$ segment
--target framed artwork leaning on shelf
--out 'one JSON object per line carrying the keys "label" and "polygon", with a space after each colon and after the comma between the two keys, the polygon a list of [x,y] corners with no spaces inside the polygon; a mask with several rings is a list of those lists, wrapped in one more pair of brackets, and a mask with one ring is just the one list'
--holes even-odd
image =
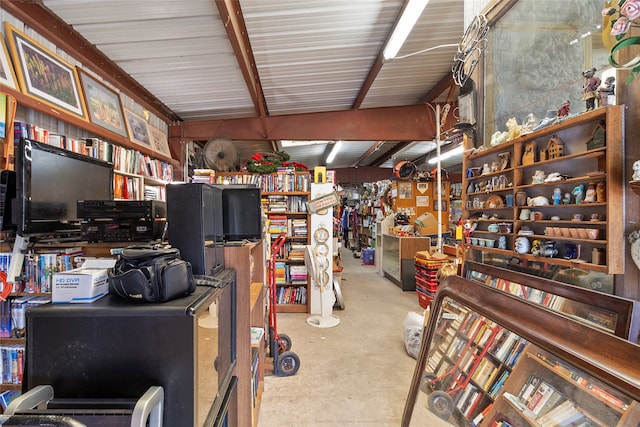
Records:
{"label": "framed artwork leaning on shelf", "polygon": [[82,119],[87,120],[85,107],[78,75],[74,67],[36,41],[5,21],[5,29],[11,54],[20,86],[22,92],[39,100],[55,108],[59,108]]}
{"label": "framed artwork leaning on shelf", "polygon": [[88,112],[88,117],[91,122],[120,135],[124,137],[128,136],[121,102],[118,93],[108,87],[95,79],[82,69],[77,67]]}
{"label": "framed artwork leaning on shelf", "polygon": [[155,152],[163,155],[171,158],[171,153],[169,148],[167,135],[162,131],[152,126],[148,125],[148,129],[152,147]]}
{"label": "framed artwork leaning on shelf", "polygon": [[4,41],[1,37],[0,40],[0,84],[7,86],[14,89],[18,89],[17,81],[13,67],[10,60],[9,54]]}
{"label": "framed artwork leaning on shelf", "polygon": [[153,148],[149,131],[146,121],[141,117],[129,110],[125,109],[125,114],[127,125],[129,132],[129,138],[134,142],[138,144],[152,149]]}

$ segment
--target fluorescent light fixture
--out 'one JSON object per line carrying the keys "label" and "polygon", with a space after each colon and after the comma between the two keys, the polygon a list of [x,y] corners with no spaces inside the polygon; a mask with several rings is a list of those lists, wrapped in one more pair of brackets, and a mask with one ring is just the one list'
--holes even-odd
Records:
{"label": "fluorescent light fixture", "polygon": [[327,158],[327,164],[328,164],[332,163],[340,149],[342,144],[342,141],[336,141],[328,157]]}
{"label": "fluorescent light fixture", "polygon": [[314,145],[327,144],[333,141],[325,140],[281,140],[280,143],[282,147],[294,147],[299,146]]}
{"label": "fluorescent light fixture", "polygon": [[[443,161],[448,159],[454,156],[462,154],[464,150],[463,146],[459,145],[461,146],[459,146],[444,153],[441,153],[440,157],[440,161]],[[428,161],[428,164],[436,164],[438,160],[437,156],[432,158]]]}
{"label": "fluorescent light fixture", "polygon": [[409,1],[401,16],[399,21],[387,43],[383,51],[383,59],[386,61],[394,59],[426,6],[429,0],[409,0]]}

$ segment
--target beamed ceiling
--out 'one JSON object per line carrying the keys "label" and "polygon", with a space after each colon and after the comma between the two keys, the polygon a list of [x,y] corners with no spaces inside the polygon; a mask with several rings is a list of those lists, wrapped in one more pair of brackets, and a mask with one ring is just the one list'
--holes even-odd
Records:
{"label": "beamed ceiling", "polygon": [[[180,158],[183,142],[226,138],[232,140],[242,160],[256,152],[280,149],[279,140],[343,140],[342,148],[335,161],[327,166],[333,169],[367,166],[392,167],[398,160],[425,160],[434,149],[436,104],[455,106],[445,118],[442,129],[450,129],[456,121],[455,103],[458,92],[450,73],[454,55],[463,33],[464,0],[431,0],[395,60],[384,63],[381,52],[406,3],[401,0],[309,0],[292,2],[287,0],[137,0],[66,0],[2,1],[0,7],[80,62],[83,66],[135,99],[154,114],[170,123],[169,132],[175,158]],[[324,164],[329,150],[324,144],[286,148],[292,159],[311,167]],[[442,167],[454,169],[461,159],[454,158]]]}

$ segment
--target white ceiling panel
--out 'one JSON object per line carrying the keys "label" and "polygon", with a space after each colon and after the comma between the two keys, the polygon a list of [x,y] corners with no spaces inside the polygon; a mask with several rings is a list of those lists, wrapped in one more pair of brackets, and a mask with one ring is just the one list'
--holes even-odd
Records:
{"label": "white ceiling panel", "polygon": [[[257,73],[267,115],[278,115],[352,110],[360,96],[362,101],[358,108],[370,108],[412,105],[420,101],[431,88],[450,72],[455,47],[447,47],[383,64],[377,73],[371,74],[405,0],[240,0],[229,3],[239,8]],[[251,95],[255,88],[248,89],[240,64],[229,39],[216,2],[211,0],[44,0],[44,5],[58,15],[181,118],[186,121],[256,117],[260,114]],[[399,54],[405,55],[440,45],[458,43],[463,33],[463,0],[431,0]],[[331,168],[348,167],[358,162],[364,166],[389,155],[399,141],[347,141]],[[287,149],[293,159],[313,167],[321,161],[325,148],[304,146]],[[237,141],[241,157],[249,157],[253,152],[271,150],[270,141]],[[404,155],[418,157],[424,153],[424,146],[417,145],[396,155],[385,166]],[[370,74],[374,77],[368,89],[361,93]],[[364,154],[375,146],[376,150],[363,159]]]}

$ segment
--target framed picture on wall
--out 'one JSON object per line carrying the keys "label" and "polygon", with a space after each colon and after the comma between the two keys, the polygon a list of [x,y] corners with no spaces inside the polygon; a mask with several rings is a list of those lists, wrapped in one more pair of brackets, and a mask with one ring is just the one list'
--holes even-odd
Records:
{"label": "framed picture on wall", "polygon": [[91,76],[80,68],[78,68],[81,83],[88,112],[88,117],[91,122],[122,136],[127,138],[127,131],[121,102],[118,93],[108,87]]}
{"label": "framed picture on wall", "polygon": [[13,89],[18,89],[17,81],[13,67],[11,63],[8,51],[4,41],[0,36],[0,83]]}
{"label": "framed picture on wall", "polygon": [[22,92],[39,100],[54,108],[63,110],[80,118],[86,120],[86,109],[76,68],[5,21],[5,30],[11,55],[16,68],[16,73],[19,83]]}
{"label": "framed picture on wall", "polygon": [[438,200],[434,200],[434,206],[433,210],[436,211],[446,211],[447,209],[447,202],[443,200],[443,202],[442,200],[439,207],[438,204]]}
{"label": "framed picture on wall", "polygon": [[125,115],[128,131],[129,129],[129,137],[133,142],[151,149],[153,149],[147,123],[144,119],[131,111],[125,109]]}
{"label": "framed picture on wall", "polygon": [[163,155],[171,158],[171,154],[168,143],[167,135],[161,130],[149,125],[147,128],[148,129],[152,147],[155,152]]}

